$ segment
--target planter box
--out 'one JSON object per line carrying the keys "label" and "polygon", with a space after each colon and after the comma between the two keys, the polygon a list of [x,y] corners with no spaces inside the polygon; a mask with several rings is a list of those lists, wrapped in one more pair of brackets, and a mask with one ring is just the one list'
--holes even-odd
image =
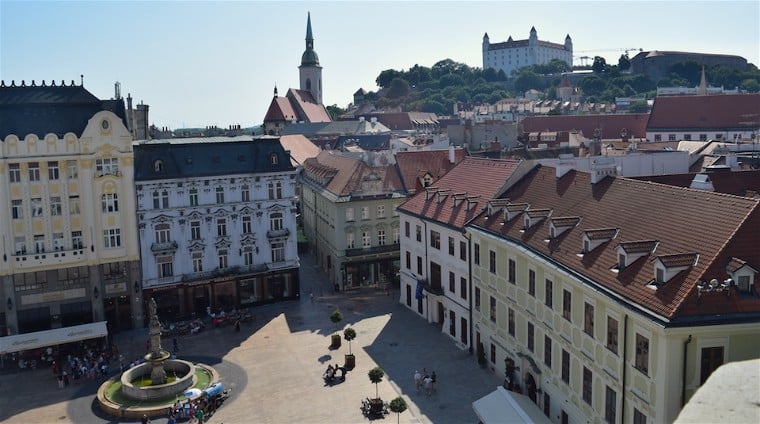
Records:
{"label": "planter box", "polygon": [[355,366],[355,355],[351,354],[346,354],[345,357],[345,362],[344,367],[349,370],[353,369]]}
{"label": "planter box", "polygon": [[335,334],[331,336],[331,347],[334,348],[339,348],[341,345],[341,336],[337,334]]}

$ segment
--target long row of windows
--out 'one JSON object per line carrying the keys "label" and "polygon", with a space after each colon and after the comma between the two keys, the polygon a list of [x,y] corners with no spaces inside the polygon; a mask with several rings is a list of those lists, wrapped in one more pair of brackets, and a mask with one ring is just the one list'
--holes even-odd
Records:
{"label": "long row of windows", "polygon": [[[359,208],[360,218],[362,220],[367,220],[371,219],[370,210],[371,208],[368,206],[364,206]],[[353,207],[349,207],[345,209],[345,220],[348,222],[352,222],[356,220],[354,208]],[[376,208],[375,218],[386,218],[386,205],[377,205]],[[393,208],[393,216],[399,216],[395,205]]]}
{"label": "long row of windows", "polygon": [[[40,162],[29,162],[26,164],[28,180],[30,182],[37,182],[41,180]],[[12,183],[22,183],[22,173],[21,164],[17,163],[11,163],[8,165],[9,173],[9,181]],[[47,164],[47,175],[49,181],[55,181],[60,179],[60,165],[58,161],[49,161]],[[74,179],[78,178],[78,166],[76,161],[70,160],[69,161],[65,161],[68,179]]]}
{"label": "long row of windows", "polygon": [[[169,224],[160,224],[155,227],[156,235],[155,239],[157,243],[163,243],[171,241],[169,230]],[[283,214],[279,212],[274,212],[269,215],[270,224],[269,229],[272,231],[284,230]],[[201,220],[190,220],[190,240],[199,240],[202,238],[201,233]],[[228,236],[228,223],[227,218],[216,218],[216,236],[221,237]],[[252,215],[243,215],[241,219],[242,234],[253,234]]]}
{"label": "long row of windows", "polygon": [[[441,236],[440,232],[430,229],[429,241],[430,246],[441,251]],[[447,248],[449,256],[456,256],[456,240],[452,237],[447,237]],[[463,261],[467,261],[467,243],[463,241],[459,241],[459,258]],[[411,238],[411,226],[410,222],[406,221],[404,223],[404,234],[406,238]],[[422,242],[422,228],[420,225],[416,225],[415,232],[415,237],[417,242]]]}
{"label": "long row of windows", "polygon": [[[170,200],[169,191],[165,189],[163,190],[155,190],[151,193],[153,209],[166,209],[171,207]],[[283,199],[283,187],[281,181],[270,181],[268,184],[268,195],[270,200]],[[218,185],[214,190],[214,204],[224,204],[227,200],[225,188]],[[193,187],[188,190],[188,198],[190,206],[199,206],[199,193],[198,189]],[[250,186],[244,185],[240,187],[240,202],[251,202]]]}
{"label": "long row of windows", "polygon": [[[173,255],[156,255],[157,275],[158,278],[166,278],[174,276],[174,266],[173,268],[174,259]],[[271,242],[271,262],[281,262],[285,260],[285,243],[282,241]],[[229,267],[229,249],[223,248],[216,251],[217,269],[225,269]],[[193,268],[193,272],[204,272],[204,260],[203,252],[197,251],[191,252],[191,259]],[[250,266],[254,264],[254,246],[246,246],[239,251],[245,266]]]}
{"label": "long row of windows", "polygon": [[[361,238],[361,246],[364,248],[372,247],[372,230],[363,230],[360,232]],[[346,233],[346,248],[351,249],[356,247],[356,233],[352,230],[348,230]],[[377,246],[383,246],[387,244],[387,237],[386,230],[381,228],[382,229],[377,229],[376,234]],[[391,244],[399,244],[399,230],[397,226],[392,228]]]}

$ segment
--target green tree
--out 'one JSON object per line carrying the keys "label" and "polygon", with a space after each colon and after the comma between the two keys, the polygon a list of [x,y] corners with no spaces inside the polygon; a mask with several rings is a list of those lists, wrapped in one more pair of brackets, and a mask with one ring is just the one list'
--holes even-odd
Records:
{"label": "green tree", "polygon": [[540,77],[535,73],[531,71],[527,70],[522,70],[519,74],[514,81],[515,90],[521,93],[525,93],[527,91],[531,89],[542,89],[542,81]]}
{"label": "green tree", "polygon": [[397,413],[397,423],[401,422],[400,421],[400,413],[402,413],[406,410],[408,406],[403,397],[399,396],[390,401],[389,407],[392,412]]}
{"label": "green tree", "polygon": [[336,328],[339,322],[343,320],[343,316],[339,309],[335,309],[331,314],[329,318],[330,318],[330,321],[336,325]]}
{"label": "green tree", "polygon": [[702,68],[700,64],[694,61],[686,61],[673,64],[670,69],[670,72],[675,74],[679,77],[688,81],[686,85],[692,87],[698,85],[700,81],[701,77],[701,72]]}
{"label": "green tree", "polygon": [[379,398],[379,392],[378,385],[382,380],[385,374],[383,370],[379,367],[376,367],[369,370],[368,375],[370,381],[376,385],[376,398]]}
{"label": "green tree", "polygon": [[355,339],[357,334],[355,330],[351,327],[347,327],[344,331],[344,339],[349,342],[349,354],[352,354],[351,346],[351,342]]}
{"label": "green tree", "polygon": [[382,88],[386,88],[390,87],[392,81],[396,78],[401,77],[401,72],[393,69],[389,69],[381,72],[379,76],[376,78],[376,82],[377,86]]}
{"label": "green tree", "polygon": [[625,71],[629,69],[630,69],[630,61],[629,57],[627,53],[621,55],[618,61],[618,67],[621,71]]}
{"label": "green tree", "polygon": [[607,66],[606,61],[603,57],[597,56],[595,56],[594,59],[592,66],[592,69],[594,73],[599,74],[603,73],[607,71]]}
{"label": "green tree", "polygon": [[742,90],[751,93],[756,93],[760,92],[760,82],[756,79],[749,78],[742,81],[739,87]]}
{"label": "green tree", "polygon": [[606,89],[607,85],[607,81],[597,76],[594,75],[590,76],[586,76],[580,81],[579,86],[583,91],[586,96],[592,96],[597,95]]}
{"label": "green tree", "polygon": [[327,112],[328,112],[333,120],[337,120],[337,116],[338,117],[346,113],[346,109],[338,107],[336,103],[332,105],[326,107]]}
{"label": "green tree", "polygon": [[629,113],[646,113],[648,110],[648,106],[646,101],[639,101],[641,102],[636,102],[630,105],[628,109]]}
{"label": "green tree", "polygon": [[394,78],[391,82],[390,86],[386,94],[387,97],[392,98],[399,98],[405,96],[409,93],[410,89],[409,83],[405,80],[401,78]]}

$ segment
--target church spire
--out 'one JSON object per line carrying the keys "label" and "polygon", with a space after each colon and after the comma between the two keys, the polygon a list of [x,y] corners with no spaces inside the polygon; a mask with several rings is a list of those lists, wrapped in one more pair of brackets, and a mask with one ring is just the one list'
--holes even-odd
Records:
{"label": "church spire", "polygon": [[302,59],[301,66],[319,66],[319,60],[317,55],[313,48],[314,46],[314,39],[312,34],[312,30],[310,16],[310,11],[307,18],[307,27],[305,43],[306,45],[306,49],[302,55]]}

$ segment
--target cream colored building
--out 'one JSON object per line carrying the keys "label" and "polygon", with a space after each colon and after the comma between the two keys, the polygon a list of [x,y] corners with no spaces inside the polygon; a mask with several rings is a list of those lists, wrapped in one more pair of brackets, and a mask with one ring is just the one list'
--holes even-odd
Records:
{"label": "cream colored building", "polygon": [[756,248],[760,218],[759,200],[606,176],[599,172],[560,171],[547,166],[534,168],[466,226],[472,245],[473,320],[476,345],[481,344],[486,365],[505,377],[508,362],[514,363],[514,374],[504,381],[529,396],[552,422],[660,423],[674,421],[683,405],[720,364],[760,357],[757,340],[760,335],[760,299],[756,283],[760,266],[760,251]]}
{"label": "cream colored building", "polygon": [[132,135],[126,126],[124,99],[100,100],[72,81],[71,85],[60,84],[0,85],[0,137],[2,141],[0,157],[0,229],[3,259],[0,263],[1,324],[7,334],[25,333],[106,320],[111,331],[143,326],[142,316],[133,177]]}

